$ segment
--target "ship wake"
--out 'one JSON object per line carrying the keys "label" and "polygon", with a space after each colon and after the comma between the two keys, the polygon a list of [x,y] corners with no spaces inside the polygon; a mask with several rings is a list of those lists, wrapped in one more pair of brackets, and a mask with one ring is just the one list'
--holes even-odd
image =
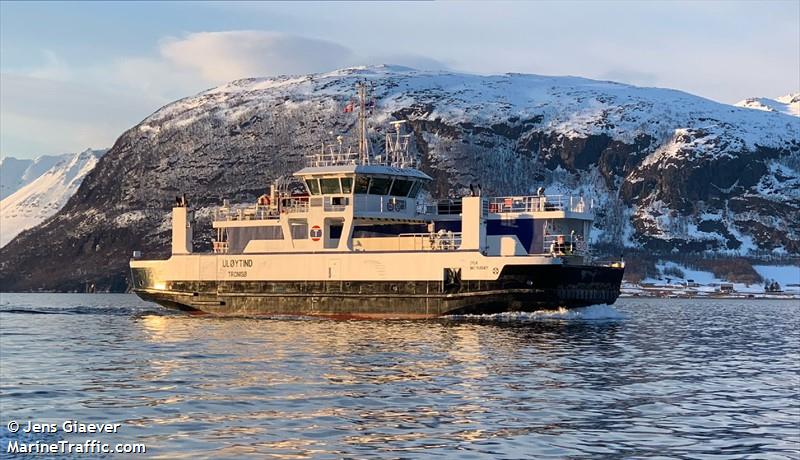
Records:
{"label": "ship wake", "polygon": [[499,321],[516,321],[520,322],[533,321],[619,321],[628,319],[628,315],[618,310],[611,305],[601,304],[584,307],[569,309],[563,308],[539,310],[532,312],[507,312],[491,314],[475,315],[455,315],[447,316],[448,319],[455,319]]}

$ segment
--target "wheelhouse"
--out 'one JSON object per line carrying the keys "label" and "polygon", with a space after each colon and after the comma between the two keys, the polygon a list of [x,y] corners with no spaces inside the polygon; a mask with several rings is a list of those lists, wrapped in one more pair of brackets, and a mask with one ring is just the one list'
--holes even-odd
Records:
{"label": "wheelhouse", "polygon": [[321,200],[324,207],[343,207],[353,205],[353,213],[357,216],[363,213],[370,214],[378,213],[397,218],[408,217],[417,211],[416,204],[420,192],[432,179],[427,175],[415,169],[397,168],[381,165],[345,165],[341,166],[308,167],[294,174],[304,183],[311,203]]}

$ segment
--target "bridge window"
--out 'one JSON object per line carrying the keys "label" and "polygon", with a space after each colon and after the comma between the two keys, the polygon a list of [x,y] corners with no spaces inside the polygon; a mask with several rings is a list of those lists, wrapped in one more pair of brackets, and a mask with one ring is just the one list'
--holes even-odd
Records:
{"label": "bridge window", "polygon": [[387,178],[383,178],[373,177],[371,183],[368,193],[374,195],[387,195],[389,191],[391,184],[391,179]]}
{"label": "bridge window", "polygon": [[411,188],[411,189],[408,196],[411,198],[416,198],[421,187],[422,183],[418,181],[416,181]]}
{"label": "bridge window", "polygon": [[350,177],[344,177],[340,179],[341,183],[342,194],[343,193],[347,194],[351,193],[352,189],[352,178]]}
{"label": "bridge window", "polygon": [[320,193],[320,189],[319,184],[317,179],[306,179],[306,183],[310,194],[315,195],[319,195]]}
{"label": "bridge window", "polygon": [[320,182],[320,188],[322,194],[340,194],[341,192],[339,180],[338,178],[323,178],[319,180]]}
{"label": "bridge window", "polygon": [[392,186],[390,191],[390,195],[394,196],[403,197],[407,196],[413,184],[413,181],[396,178]]}
{"label": "bridge window", "polygon": [[354,192],[358,194],[366,194],[369,188],[370,182],[370,178],[366,176],[356,176],[356,179]]}

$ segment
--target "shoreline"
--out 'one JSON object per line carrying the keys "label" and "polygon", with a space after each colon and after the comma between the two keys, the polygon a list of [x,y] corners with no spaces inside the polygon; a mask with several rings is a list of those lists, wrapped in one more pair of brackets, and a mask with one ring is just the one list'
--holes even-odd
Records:
{"label": "shoreline", "polygon": [[682,291],[663,289],[658,289],[648,290],[644,289],[638,290],[623,290],[620,294],[619,298],[650,298],[695,299],[725,299],[748,300],[800,300],[800,293],[735,293],[731,294],[709,293],[700,292],[698,293],[689,293]]}

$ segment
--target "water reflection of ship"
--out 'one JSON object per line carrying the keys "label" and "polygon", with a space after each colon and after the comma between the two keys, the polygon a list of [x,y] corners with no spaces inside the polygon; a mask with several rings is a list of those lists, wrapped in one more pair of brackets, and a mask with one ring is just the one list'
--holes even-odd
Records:
{"label": "water reflection of ship", "polygon": [[[204,407],[230,400],[232,409],[221,413],[203,412],[201,423],[220,426],[217,435],[258,439],[258,449],[294,452],[314,452],[314,439],[300,437],[270,440],[271,433],[259,430],[276,420],[295,425],[320,417],[337,421],[343,432],[341,442],[362,448],[389,443],[420,443],[426,441],[424,427],[448,427],[444,433],[451,441],[482,441],[513,433],[507,427],[498,433],[484,422],[497,408],[498,401],[536,407],[535,400],[552,403],[579,382],[565,380],[564,375],[573,375],[577,359],[591,361],[596,356],[622,353],[615,344],[620,325],[614,322],[599,323],[560,321],[508,322],[488,319],[466,320],[383,322],[298,320],[270,320],[243,318],[197,320],[180,316],[146,316],[139,319],[143,331],[153,343],[191,352],[171,357],[154,357],[142,379],[162,384],[184,380],[186,374],[205,375],[204,384],[163,400],[154,395],[151,405],[186,405]],[[597,388],[626,384],[612,369],[602,368],[581,377],[580,385],[590,384]],[[184,424],[189,416],[161,411],[140,423]],[[503,386],[504,376],[531,375],[530,383],[508,378],[515,383]],[[540,427],[519,427],[519,435],[527,430],[558,430],[557,424]],[[234,455],[238,446],[225,446],[224,451]],[[236,420],[237,432],[229,426],[232,418]],[[248,400],[236,400],[246,393]]]}
{"label": "water reflection of ship", "polygon": [[[325,378],[336,383],[353,383],[357,381],[377,384],[397,381],[426,380],[438,375],[442,367],[458,365],[460,376],[480,379],[491,373],[502,371],[504,365],[520,365],[519,356],[536,357],[536,366],[557,367],[562,357],[569,357],[576,347],[591,347],[591,352],[607,353],[606,346],[614,341],[620,326],[619,322],[555,321],[510,322],[479,318],[472,320],[444,320],[431,323],[423,322],[383,323],[337,322],[305,320],[269,320],[238,318],[222,320],[194,321],[184,316],[166,316],[148,315],[139,319],[150,340],[157,343],[192,342],[207,342],[211,348],[205,349],[207,353],[231,355],[235,362],[283,361],[298,353],[313,355],[326,369]],[[433,345],[441,352],[436,359],[421,356]],[[407,356],[420,356],[420,360],[395,361],[400,354]],[[242,353],[235,352],[231,347],[238,347]]]}

